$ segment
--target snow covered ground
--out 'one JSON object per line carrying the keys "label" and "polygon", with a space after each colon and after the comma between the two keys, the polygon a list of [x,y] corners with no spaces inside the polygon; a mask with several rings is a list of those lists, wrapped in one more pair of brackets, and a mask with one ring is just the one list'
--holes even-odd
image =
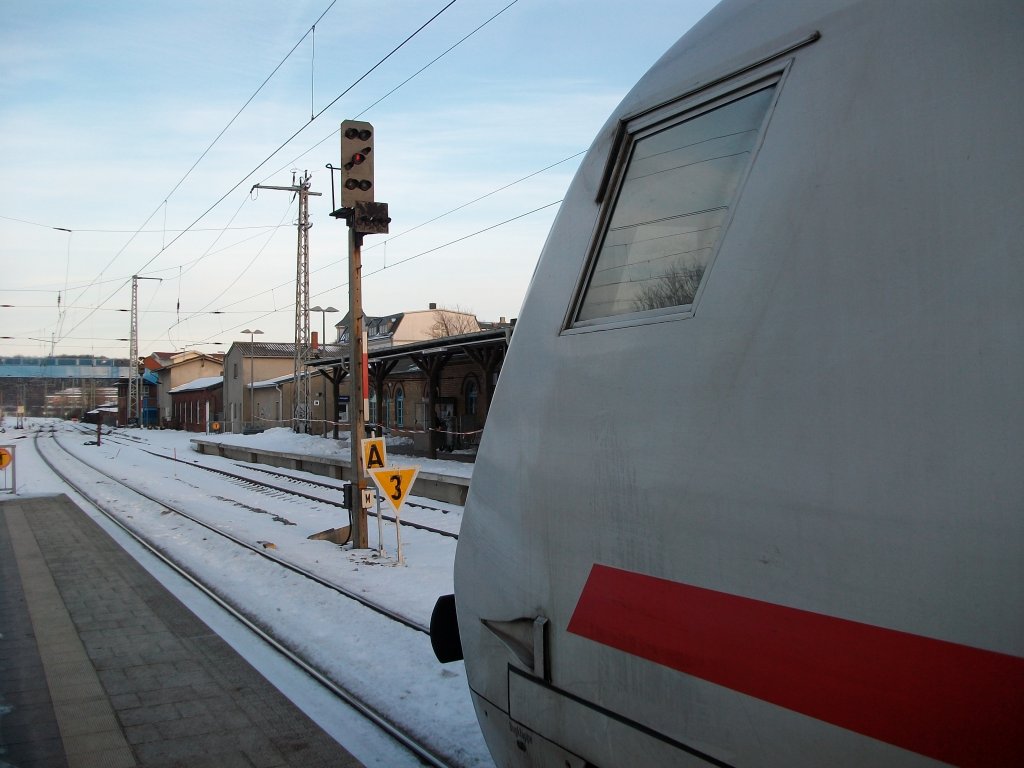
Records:
{"label": "snow covered ground", "polygon": [[[189,441],[196,437],[289,452],[349,457],[348,443],[275,429],[256,435],[199,435],[174,431],[114,430],[99,446],[87,444],[96,438],[64,422],[29,420],[28,429],[0,433],[0,445],[15,445],[18,496],[64,492],[79,500],[41,461],[31,443],[31,431],[45,424],[57,425],[59,441],[76,455],[186,512],[250,542],[270,542],[276,554],[426,625],[436,597],[451,592],[455,539],[404,527],[401,531],[404,565],[397,562],[395,525],[383,525],[383,557],[379,556],[376,518],[369,520],[370,550],[357,551],[306,538],[312,533],[348,524],[346,511],[288,497],[260,494],[218,475],[167,458],[198,462],[246,475],[235,461],[197,454]],[[397,624],[360,605],[246,551],[107,482],[97,482],[89,479],[89,491],[114,508],[119,516],[208,583],[212,583],[251,618],[305,656],[329,676],[390,717],[431,740],[437,750],[466,766],[493,766],[478,729],[461,663],[441,665],[434,659],[427,636]],[[193,588],[183,587],[165,566],[151,566],[151,570],[256,666],[367,765],[394,766],[419,764],[381,742],[354,719],[347,717],[304,676],[292,673],[271,653],[217,616]],[[457,532],[463,508],[410,496],[401,517]],[[390,452],[388,463],[465,477],[472,475],[472,463],[418,459]],[[301,489],[340,502],[340,491]],[[60,464],[84,479],[88,476],[66,456]],[[419,502],[445,511],[409,507],[408,502]],[[48,456],[60,458],[59,450],[43,444]],[[80,503],[88,515],[99,516],[87,503]],[[145,566],[152,559],[137,553]],[[134,556],[139,547],[125,544]]]}

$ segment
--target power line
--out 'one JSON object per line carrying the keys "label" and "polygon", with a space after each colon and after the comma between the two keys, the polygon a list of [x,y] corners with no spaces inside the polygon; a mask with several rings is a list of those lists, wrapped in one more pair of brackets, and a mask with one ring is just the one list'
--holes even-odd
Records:
{"label": "power line", "polygon": [[[345,89],[323,109],[290,136],[201,214],[185,229],[134,272],[139,275],[165,250],[171,246],[215,208],[225,199],[301,133],[315,120],[365,78],[409,42],[458,0],[450,0],[449,2]],[[111,299],[125,285],[122,285],[100,303],[101,306]],[[114,258],[118,257],[136,236],[134,234]],[[90,313],[68,332],[74,331],[79,325],[89,319],[92,313]],[[149,221],[159,208],[158,206],[143,225]],[[113,259],[101,272],[101,274],[113,263]]]}
{"label": "power line", "polygon": [[310,33],[314,31],[317,23],[324,18],[338,0],[333,0],[317,19],[260,85],[203,152],[165,198],[165,202],[180,186],[241,114],[301,44]]}
{"label": "power line", "polygon": [[[547,204],[488,226],[417,254],[406,258],[368,273],[364,273],[364,277],[371,276],[426,255],[492,230],[559,204],[563,200],[557,200]],[[239,329],[245,325],[249,325],[283,311],[292,310],[295,302],[250,318],[250,320],[219,332],[223,334]],[[349,283],[345,282],[322,291],[318,295],[346,287]],[[254,298],[289,284],[285,283],[249,297]],[[210,343],[205,340],[195,343]],[[243,299],[236,303],[247,300]]]}
{"label": "power line", "polygon": [[[264,244],[256,253],[250,261],[232,281],[221,290],[222,291],[208,301],[199,311],[189,314],[184,321],[185,322],[200,314],[210,314],[203,311],[216,301],[235,285],[248,271],[264,252],[269,245],[272,238],[267,238]],[[180,319],[166,330],[169,335],[171,330],[182,322]],[[291,203],[289,203],[282,220],[290,214],[291,208]]]}
{"label": "power line", "polygon": [[364,274],[364,278],[387,270],[434,252],[458,243],[543,210],[563,202],[560,199],[492,225],[421,252],[375,270]]}
{"label": "power line", "polygon": [[[195,225],[226,198],[228,194],[232,192],[236,189],[257,170],[282,149],[304,130],[310,124],[307,123],[284,142],[261,163],[254,168],[251,172],[233,187],[213,205],[209,208],[189,226],[181,230],[172,230],[179,233],[175,238],[157,253],[154,257],[147,261],[143,268],[151,264],[154,259],[168,247],[178,240],[185,232],[192,231],[214,231],[218,229],[223,232],[227,229],[249,229],[258,228],[263,229],[263,227],[215,228],[208,228],[198,229]],[[380,98],[373,102],[365,109],[359,113],[361,115],[372,108],[404,86],[413,79],[464,42],[482,29],[507,10],[519,0],[513,0],[513,2],[509,3],[488,19],[447,49],[442,53],[434,58],[429,63],[422,67],[399,84],[390,90]],[[341,93],[319,112],[312,115],[310,123],[321,115],[356,86],[360,82],[376,69],[402,47],[451,6],[457,0],[451,0],[414,32],[410,35],[366,72]],[[385,244],[391,240],[434,222],[443,217],[451,214],[485,198],[504,190],[513,185],[547,170],[582,154],[582,152],[579,152],[542,169],[534,172],[516,181],[498,188],[488,193],[461,205],[445,213],[440,215],[398,234],[384,242],[378,244]],[[551,203],[534,210],[509,219],[465,236],[436,247],[427,250],[391,265],[393,267],[411,260],[447,247],[461,241],[503,225],[510,222],[537,211],[541,210],[557,203]],[[203,314],[223,314],[228,310],[220,310],[208,312],[200,310],[194,313],[190,317],[197,316]],[[172,191],[172,194],[187,177],[190,172],[195,168],[199,161],[197,159],[197,163],[192,166],[182,179],[175,187]],[[302,154],[307,154],[329,138],[329,136]],[[101,232],[105,231],[122,232],[128,230],[77,230],[80,231],[92,231]],[[223,130],[203,154],[205,155],[213,145],[220,137],[224,132]],[[304,35],[288,55],[290,56],[306,36]],[[29,222],[24,220],[14,219],[20,221],[38,226],[47,226],[34,222]],[[209,254],[205,254],[198,259],[192,262],[193,266]],[[82,288],[84,290],[96,284],[95,280]],[[232,122],[239,116],[244,109],[244,107],[232,118]],[[90,308],[90,317],[92,312],[97,311],[103,307],[98,307],[94,308]],[[141,227],[135,231],[133,237],[143,231]],[[252,99],[259,91],[258,89],[246,104],[250,103]],[[332,3],[320,18],[324,18],[323,17],[334,3]],[[114,296],[112,295],[103,301],[108,301]],[[282,310],[275,310],[271,312],[266,313],[271,314]],[[87,321],[88,316],[79,322]],[[331,135],[335,135],[338,131],[333,131]],[[264,86],[270,78],[264,81]],[[223,295],[225,291],[222,291],[220,295]],[[67,338],[73,337],[62,337],[62,339]],[[157,231],[166,231],[164,230],[154,230]],[[11,217],[2,217],[6,219]],[[167,202],[165,200],[162,205]],[[279,63],[278,67],[282,66]],[[56,229],[63,229],[61,228],[53,228]],[[286,55],[285,60],[288,58]],[[224,130],[228,128],[226,126]],[[230,304],[226,306],[232,306]]]}
{"label": "power line", "polygon": [[[359,118],[403,87],[467,40],[472,37],[520,0],[513,0],[504,7],[418,70],[389,91],[356,114],[354,118]],[[327,141],[338,135],[340,129],[334,129],[331,133],[295,157],[287,164],[281,167],[264,177],[265,181],[291,166]]]}
{"label": "power line", "polygon": [[[194,311],[189,317],[200,315],[241,314],[246,312],[239,310],[203,310]],[[23,309],[52,309],[52,305],[28,305],[0,304],[0,308]],[[92,309],[97,311],[112,312],[130,312],[130,309],[122,308],[100,307],[78,307],[78,309]],[[177,310],[170,310],[148,309],[143,311],[148,314],[176,314]]]}
{"label": "power line", "polygon": [[[581,150],[541,169],[525,175],[448,211],[410,228],[374,245],[365,247],[364,250],[371,250],[381,245],[385,245],[390,241],[437,221],[453,213],[460,211],[473,204],[509,188],[582,155],[587,150]],[[230,307],[290,285],[290,281],[276,285],[271,288],[230,303],[224,306]],[[336,266],[341,263],[341,259],[330,262],[314,270],[313,274]],[[517,216],[507,221],[513,221],[522,216]]]}
{"label": "power line", "polygon": [[[480,201],[578,157],[587,150],[582,150],[528,174],[527,174],[430,219],[401,232],[378,245],[385,244],[391,240],[428,225]],[[556,201],[512,217],[401,260],[368,273],[368,277],[458,243],[553,206],[561,201]],[[210,310],[203,309],[193,312],[181,323],[203,315],[218,315],[239,314],[250,315],[254,310],[231,310],[227,308],[291,285],[289,280],[271,288],[227,304],[224,309]],[[259,314],[237,327],[271,316],[281,311],[293,310],[294,303],[271,310],[256,310]],[[147,313],[160,314],[175,314],[177,310],[147,310]],[[319,292],[319,295],[346,287],[347,282]],[[337,260],[315,270],[317,272],[337,266],[341,260]],[[126,312],[129,310],[95,307],[92,311],[115,311]],[[8,289],[20,292],[52,292],[39,289]],[[213,343],[206,340],[193,342],[178,341],[181,343]],[[267,227],[275,230],[284,225],[279,224],[272,227]],[[234,329],[220,330],[220,333],[227,333]],[[178,322],[167,329],[168,334]],[[206,304],[207,308],[217,297]],[[11,307],[15,305],[0,305]],[[44,309],[46,304],[39,307]],[[367,250],[377,246],[370,246]]]}
{"label": "power line", "polygon": [[66,232],[98,234],[122,234],[126,233],[151,234],[170,232],[183,232],[187,231],[200,232],[228,230],[232,231],[262,229],[272,228],[279,225],[253,225],[233,227],[216,227],[200,228],[194,227],[189,230],[181,229],[121,229],[89,228],[66,228],[3,215],[0,215],[0,219],[18,222],[42,228]]}
{"label": "power line", "polygon": [[369,250],[384,245],[397,238],[428,225],[509,188],[582,155],[587,151],[582,150],[565,158],[493,190],[437,216],[394,235],[363,250]]}
{"label": "power line", "polygon": [[[219,133],[167,195],[129,239],[100,272],[97,276],[97,280],[116,261],[149,222],[162,206],[166,206],[168,201],[197,166],[251,102],[298,47],[309,33],[308,29],[289,52],[267,77]],[[164,245],[157,254],[161,253],[194,225],[197,221],[183,231],[169,244]],[[331,0],[330,6],[317,18],[317,22],[335,5],[336,0]],[[153,261],[156,257],[155,255],[143,268]],[[136,275],[143,270],[135,270]],[[92,283],[86,287],[91,287]]]}

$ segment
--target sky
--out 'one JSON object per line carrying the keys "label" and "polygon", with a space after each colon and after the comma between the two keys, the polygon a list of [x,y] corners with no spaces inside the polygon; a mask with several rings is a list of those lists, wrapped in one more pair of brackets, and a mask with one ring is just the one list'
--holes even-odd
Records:
{"label": "sky", "polygon": [[264,341],[290,342],[295,338],[297,203],[289,191],[252,190],[254,184],[290,186],[308,170],[311,178],[309,248],[310,306],[339,308],[336,314],[311,313],[310,330],[333,325],[348,311],[347,228],[333,217],[330,165],[340,166],[338,126],[346,118],[373,123],[376,199],[389,204],[390,234],[366,236],[362,252],[364,312],[373,316],[426,309],[430,303],[475,313],[482,322],[515,318],[559,203],[585,151],[615,106],[645,71],[714,4],[711,0],[385,0],[359,4],[346,0],[175,2],[37,0],[31,3],[0,2],[0,355],[129,355],[132,275],[157,279],[138,280],[138,352],[223,352],[258,328]]}

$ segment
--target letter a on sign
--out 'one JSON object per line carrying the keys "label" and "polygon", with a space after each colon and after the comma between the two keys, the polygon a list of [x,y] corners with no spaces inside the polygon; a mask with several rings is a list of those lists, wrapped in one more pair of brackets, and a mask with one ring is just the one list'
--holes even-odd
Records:
{"label": "letter a on sign", "polygon": [[384,469],[378,469],[370,470],[370,474],[381,493],[397,512],[401,509],[405,499],[414,483],[419,471],[419,466],[404,468],[395,467]]}
{"label": "letter a on sign", "polygon": [[386,454],[385,441],[383,437],[375,437],[361,440],[361,444],[363,463],[365,470],[369,472],[375,469],[380,469],[386,467]]}

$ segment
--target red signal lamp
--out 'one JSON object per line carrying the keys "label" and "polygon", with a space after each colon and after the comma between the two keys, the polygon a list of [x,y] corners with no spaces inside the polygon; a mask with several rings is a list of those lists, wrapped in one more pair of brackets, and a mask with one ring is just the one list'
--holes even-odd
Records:
{"label": "red signal lamp", "polygon": [[371,147],[366,147],[360,152],[353,153],[349,162],[345,166],[345,170],[351,170],[354,166],[362,164],[367,158],[368,153],[373,150]]}

